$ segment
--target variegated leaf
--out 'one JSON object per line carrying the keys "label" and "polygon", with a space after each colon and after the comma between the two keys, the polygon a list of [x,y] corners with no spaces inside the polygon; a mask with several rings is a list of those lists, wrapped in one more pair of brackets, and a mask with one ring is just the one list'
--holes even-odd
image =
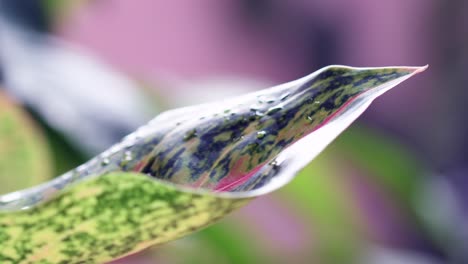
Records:
{"label": "variegated leaf", "polygon": [[208,225],[251,199],[275,190],[288,182],[366,109],[374,99],[386,91],[424,69],[415,67],[355,68],[340,66],[329,66],[301,79],[272,88],[225,101],[173,110],[162,114],[102,154],[67,174],[39,186],[0,197],[0,260],[4,263],[91,263],[111,260],[156,244],[172,240]]}

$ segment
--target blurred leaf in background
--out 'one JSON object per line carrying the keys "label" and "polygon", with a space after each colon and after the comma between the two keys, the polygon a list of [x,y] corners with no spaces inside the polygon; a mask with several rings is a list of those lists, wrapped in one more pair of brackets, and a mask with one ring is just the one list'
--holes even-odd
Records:
{"label": "blurred leaf in background", "polygon": [[30,118],[28,114],[17,105],[10,100],[5,94],[0,92],[0,191],[1,194],[14,191],[39,184],[51,178],[53,174],[52,163],[49,147],[45,138],[37,126]]}

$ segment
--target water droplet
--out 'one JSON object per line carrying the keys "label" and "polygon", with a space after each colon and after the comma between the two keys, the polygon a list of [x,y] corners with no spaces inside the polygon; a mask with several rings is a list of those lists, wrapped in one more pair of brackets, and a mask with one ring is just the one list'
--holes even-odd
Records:
{"label": "water droplet", "polygon": [[131,151],[125,151],[124,156],[124,160],[127,161],[131,161],[133,159],[133,155]]}
{"label": "water droplet", "polygon": [[265,96],[259,96],[258,99],[258,103],[262,104],[265,103],[266,103],[270,104],[275,102],[275,99],[274,98],[270,98]]}
{"label": "water droplet", "polygon": [[110,161],[108,158],[104,158],[103,160],[102,158],[101,165],[102,166],[104,166],[102,167],[109,165]]}
{"label": "water droplet", "polygon": [[118,152],[118,150],[119,152],[121,148],[120,144],[117,144],[113,146],[108,150],[103,153],[103,155],[107,155],[105,156],[109,155],[109,156],[114,154]]}
{"label": "water droplet", "polygon": [[258,139],[262,139],[266,136],[266,132],[264,131],[261,131],[257,132],[257,137]]}
{"label": "water droplet", "polygon": [[126,136],[121,140],[123,141],[133,141],[134,139],[134,134],[133,133]]}
{"label": "water droplet", "polygon": [[307,118],[310,122],[311,121],[314,119],[310,116],[307,116]]}
{"label": "water droplet", "polygon": [[280,101],[283,101],[287,99],[290,95],[290,93],[284,93],[282,96],[281,94]]}
{"label": "water droplet", "polygon": [[242,135],[235,135],[233,133],[231,137],[234,142],[236,142],[244,139],[244,136]]}
{"label": "water droplet", "polygon": [[320,104],[322,102],[318,100],[317,100],[313,102],[315,103],[313,104]]}
{"label": "water droplet", "polygon": [[256,111],[255,114],[256,116],[261,117],[265,115],[265,114],[260,111]]}
{"label": "water droplet", "polygon": [[251,111],[255,112],[259,110],[259,109],[262,107],[256,104],[252,105],[251,104],[250,111]]}
{"label": "water droplet", "polygon": [[271,160],[273,161],[269,162],[269,165],[273,167],[274,168],[280,167],[279,166],[279,164],[277,160],[275,159],[276,160]]}
{"label": "water droplet", "polygon": [[272,107],[274,108],[270,108],[267,112],[267,115],[272,115],[282,110],[282,107]]}
{"label": "water droplet", "polygon": [[76,172],[74,173],[81,174],[86,174],[87,169],[86,166],[82,165],[78,167],[74,170]]}
{"label": "water droplet", "polygon": [[191,129],[193,130],[188,131],[185,135],[183,139],[185,140],[183,141],[187,141],[197,136],[197,132],[196,129]]}
{"label": "water droplet", "polygon": [[122,147],[126,149],[128,149],[133,146],[134,142],[129,141],[125,141],[122,143]]}
{"label": "water droplet", "polygon": [[262,104],[263,102],[263,96],[261,95],[257,97],[257,100],[259,104]]}

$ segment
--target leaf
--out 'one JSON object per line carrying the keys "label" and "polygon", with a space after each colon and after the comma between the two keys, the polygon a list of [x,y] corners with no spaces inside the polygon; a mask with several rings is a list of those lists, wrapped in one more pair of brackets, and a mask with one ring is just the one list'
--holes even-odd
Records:
{"label": "leaf", "polygon": [[[398,210],[404,210],[405,220],[413,226],[421,227],[423,225],[409,209],[414,205],[414,196],[421,184],[423,167],[409,150],[390,137],[382,135],[368,127],[363,127],[362,124],[350,127],[310,164],[303,169],[296,177],[294,181],[283,188],[277,193],[282,195],[281,199],[286,199],[305,214],[300,217],[313,223],[313,231],[306,235],[314,238],[314,246],[311,254],[318,257],[325,263],[354,263],[352,260],[357,258],[367,251],[365,240],[369,240],[369,223],[363,218],[359,206],[353,198],[352,179],[347,179],[347,166],[343,166],[343,159],[357,168],[369,174],[371,182],[376,181],[383,188],[391,194],[393,199],[398,201]],[[386,211],[385,207],[380,209]]]}
{"label": "leaf", "polygon": [[0,93],[0,193],[8,193],[20,189],[36,185],[51,178],[51,164],[47,147],[42,136],[25,113],[8,100],[4,94]]}
{"label": "leaf", "polygon": [[304,78],[272,88],[225,101],[173,110],[162,114],[102,154],[67,174],[39,186],[0,197],[0,224],[1,228],[0,239],[0,260],[9,261],[57,263],[102,262],[186,235],[216,221],[229,212],[243,205],[253,198],[272,192],[287,183],[365,110],[376,97],[425,68],[396,67],[390,68],[353,68],[341,66],[329,66]]}
{"label": "leaf", "polygon": [[[364,235],[355,217],[356,213],[347,189],[345,181],[340,180],[340,176],[347,176],[340,174],[340,166],[332,156],[330,150],[332,147],[328,148],[310,164],[300,171],[294,181],[286,186],[279,192],[283,199],[288,199],[298,210],[304,214],[301,218],[305,221],[310,220],[313,231],[305,235],[314,238],[314,247],[309,250],[310,254],[321,260],[320,263],[354,263],[353,260],[361,253],[364,239]],[[337,147],[334,142],[333,147]]]}
{"label": "leaf", "polygon": [[[385,137],[362,127],[357,126],[352,129],[347,130],[336,142],[336,146],[339,146],[341,151],[351,162],[368,171],[386,186],[389,190],[393,192],[401,199],[401,203],[410,207],[414,205],[414,194],[422,184],[424,172],[425,172],[424,165],[412,152],[399,142],[392,140],[389,136]],[[359,152],[353,150],[359,148]]]}
{"label": "leaf", "polygon": [[[113,69],[84,51],[57,39],[50,35],[34,30],[30,26],[37,25],[25,25],[17,18],[30,16],[26,11],[37,12],[37,1],[19,6],[16,2],[0,1],[0,37],[3,42],[0,46],[2,73],[2,80],[5,84],[5,89],[33,111],[53,130],[65,135],[67,140],[77,146],[79,151],[85,153],[96,153],[103,150],[150,118],[149,114],[156,104],[151,100],[149,94],[143,92],[139,84]],[[21,16],[21,11],[27,13]]]}
{"label": "leaf", "polygon": [[0,242],[1,246],[0,263],[36,263],[45,260],[55,263],[77,263],[85,260],[92,263],[97,263],[115,258],[125,254],[140,250],[152,244],[163,243],[184,235],[209,224],[236,208],[246,203],[248,199],[225,199],[208,194],[198,194],[184,191],[156,180],[133,173],[111,173],[81,183],[45,205],[29,210],[17,212],[13,216],[0,219]]}

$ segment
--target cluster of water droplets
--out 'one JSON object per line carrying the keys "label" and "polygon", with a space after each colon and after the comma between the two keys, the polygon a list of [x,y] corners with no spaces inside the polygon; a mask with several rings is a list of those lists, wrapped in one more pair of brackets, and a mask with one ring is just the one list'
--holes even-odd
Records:
{"label": "cluster of water droplets", "polygon": [[[261,95],[257,97],[257,103],[253,104],[250,108],[251,111],[254,112],[257,117],[262,117],[266,115],[271,116],[278,112],[282,110],[284,106],[281,103],[285,101],[289,96],[290,95],[289,93],[285,93],[280,96],[279,100],[277,100],[274,98],[269,96]],[[280,103],[274,106],[269,107],[267,106],[276,102]]]}
{"label": "cluster of water droplets", "polygon": [[[123,167],[134,159],[134,154],[131,149],[139,140],[143,139],[145,135],[152,132],[153,128],[150,123],[149,125],[141,127],[133,133],[128,135],[122,139],[122,141],[101,154],[96,158],[98,160],[91,160],[90,162],[83,165],[84,169],[89,168],[98,163],[103,170],[114,162],[121,167]],[[80,170],[79,166],[75,171],[80,174],[87,171]]]}

